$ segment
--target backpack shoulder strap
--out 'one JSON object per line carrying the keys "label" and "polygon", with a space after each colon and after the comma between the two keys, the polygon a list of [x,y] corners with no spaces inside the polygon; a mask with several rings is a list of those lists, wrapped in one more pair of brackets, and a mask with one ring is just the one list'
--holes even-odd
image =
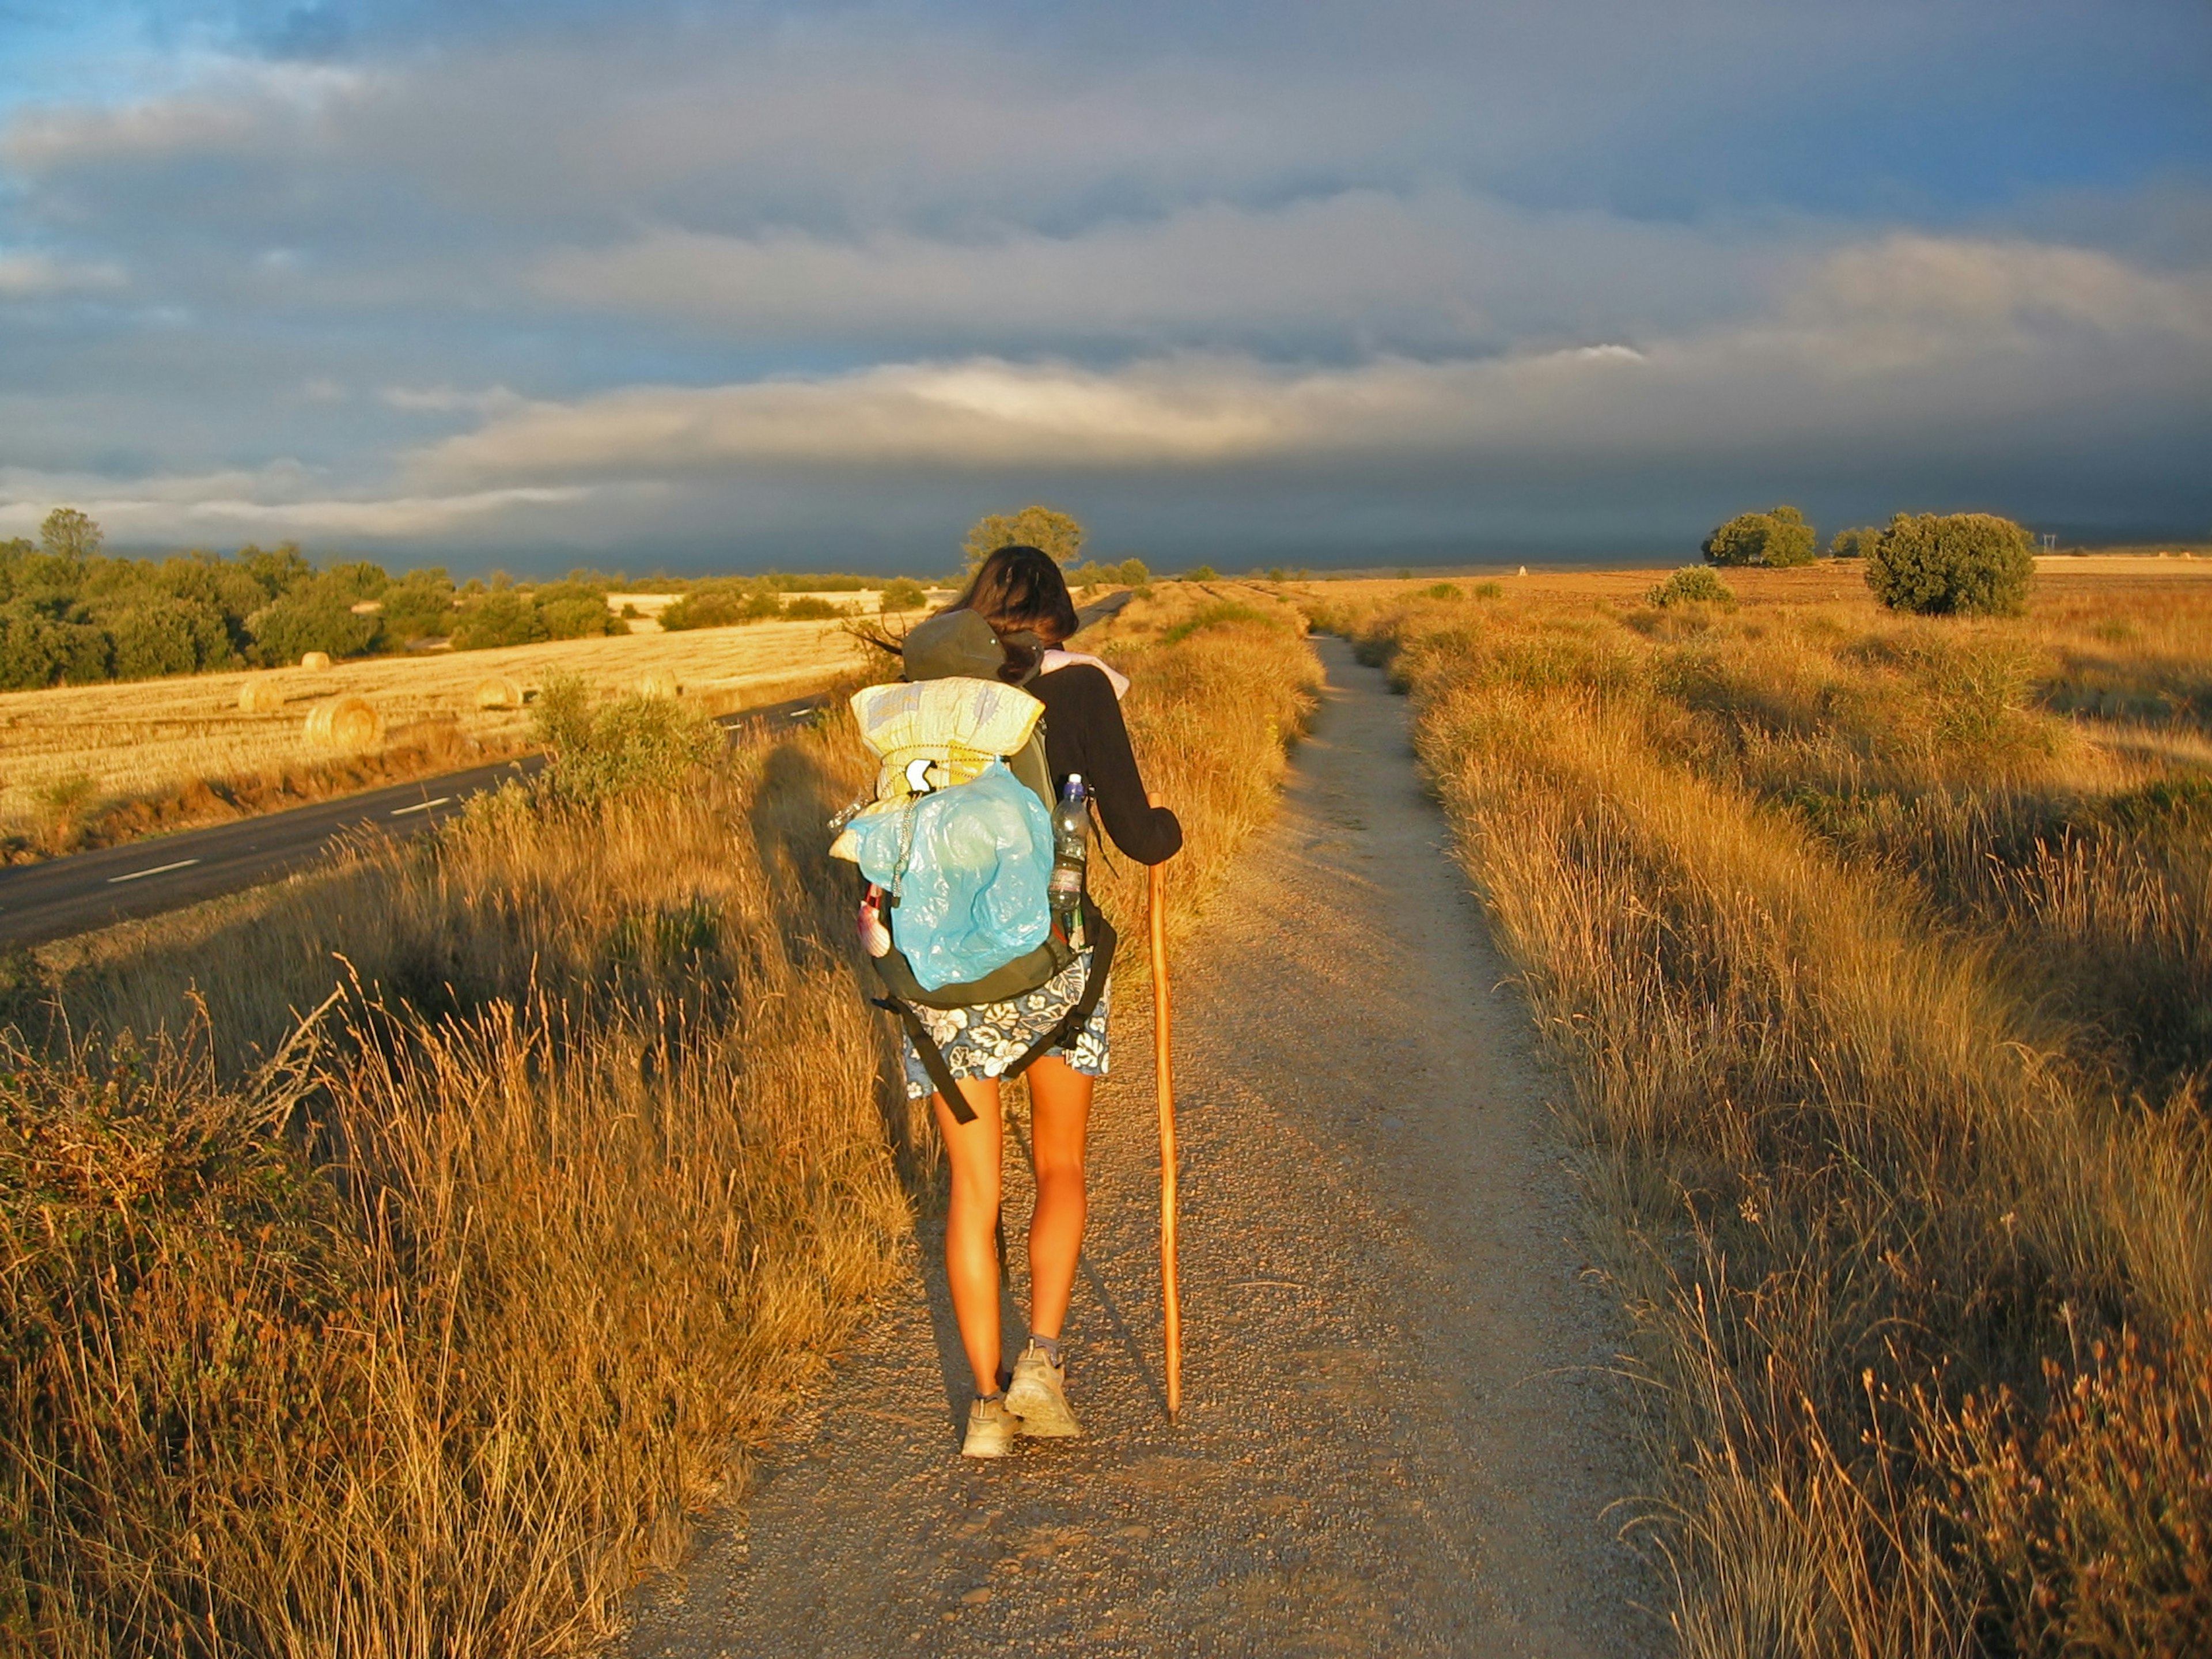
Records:
{"label": "backpack shoulder strap", "polygon": [[1043,1035],[1002,1075],[1011,1078],[1021,1075],[1039,1058],[1053,1049],[1066,1049],[1077,1041],[1097,1006],[1107,982],[1116,948],[1117,934],[1102,914],[1094,919],[1090,965],[1082,990],[1060,1024]]}

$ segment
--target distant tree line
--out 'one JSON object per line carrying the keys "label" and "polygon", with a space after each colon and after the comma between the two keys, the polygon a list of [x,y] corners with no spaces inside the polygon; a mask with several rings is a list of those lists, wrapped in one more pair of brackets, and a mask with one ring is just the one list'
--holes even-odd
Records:
{"label": "distant tree line", "polygon": [[[1897,514],[1885,527],[1862,526],[1839,531],[1828,544],[1826,557],[1862,560],[1867,583],[1886,606],[1921,614],[2014,614],[2023,607],[2033,571],[2033,538],[2014,521],[1985,514]],[[1795,507],[1784,505],[1737,515],[1717,527],[1701,545],[1705,558],[1714,565],[1784,568],[1809,564],[1820,556],[1814,528]]]}
{"label": "distant tree line", "polygon": [[[625,632],[606,597],[631,585],[624,576],[580,570],[558,581],[522,584],[502,575],[456,584],[443,568],[418,568],[397,577],[373,561],[342,561],[319,568],[289,542],[268,550],[251,544],[229,556],[196,550],[158,560],[107,556],[100,526],[81,510],[60,507],[46,516],[38,538],[0,541],[0,689],[16,690],[296,663],[311,650],[337,658],[402,651],[441,641],[468,650]],[[822,599],[784,598],[793,590],[854,592],[884,586],[884,577],[775,573],[734,581],[654,576],[643,585],[653,592],[684,592],[692,611],[665,626],[708,626],[720,622],[840,614]],[[720,601],[694,602],[736,586],[747,596],[734,615]],[[913,592],[909,609],[923,602],[920,585],[897,578],[890,587]]]}

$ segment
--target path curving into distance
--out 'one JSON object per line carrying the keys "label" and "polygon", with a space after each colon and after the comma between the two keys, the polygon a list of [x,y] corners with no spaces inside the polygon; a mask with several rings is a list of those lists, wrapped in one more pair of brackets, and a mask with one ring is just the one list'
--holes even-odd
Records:
{"label": "path curving into distance", "polygon": [[[1072,1320],[1071,1390],[1090,1437],[1026,1444],[995,1465],[957,1457],[965,1374],[927,1218],[916,1271],[841,1364],[802,1434],[764,1459],[745,1508],[709,1534],[688,1569],[648,1590],[628,1648],[634,1659],[714,1656],[1636,1655],[1662,1645],[1640,1604],[1655,1598],[1606,1511],[1631,1480],[1613,1302],[1584,1268],[1575,1192],[1528,1022],[1414,773],[1403,703],[1339,641],[1319,640],[1330,681],[1313,739],[1300,750],[1282,811],[1176,969],[1186,1350],[1182,1425],[1165,1425],[1159,1384],[1156,1151],[1148,1012],[1127,1000],[1093,1130],[1093,1227]],[[1007,1235],[1018,1283],[1029,1187],[1009,1170]]]}

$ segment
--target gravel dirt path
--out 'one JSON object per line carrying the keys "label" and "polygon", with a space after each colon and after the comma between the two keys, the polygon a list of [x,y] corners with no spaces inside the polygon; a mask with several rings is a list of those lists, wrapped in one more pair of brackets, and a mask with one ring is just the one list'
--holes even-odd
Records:
{"label": "gravel dirt path", "polygon": [[[1330,683],[1312,740],[1300,750],[1282,813],[1176,970],[1177,1076],[1183,1156],[1184,1413],[1178,1429],[1165,1425],[1159,1362],[1156,1156],[1147,1010],[1127,998],[1093,1127],[1092,1227],[1071,1323],[1071,1391],[1089,1437],[1027,1443],[995,1465],[956,1456],[967,1387],[928,1218],[910,1283],[872,1322],[790,1444],[764,1458],[746,1504],[640,1604],[631,1655],[1631,1655],[1659,1650],[1650,1586],[1607,1513],[1631,1478],[1612,1302],[1584,1267],[1577,1200],[1525,1014],[1414,775],[1403,704],[1337,640],[1322,639]],[[1026,1173],[1008,1175],[1008,1233],[1014,1282],[1025,1285]]]}

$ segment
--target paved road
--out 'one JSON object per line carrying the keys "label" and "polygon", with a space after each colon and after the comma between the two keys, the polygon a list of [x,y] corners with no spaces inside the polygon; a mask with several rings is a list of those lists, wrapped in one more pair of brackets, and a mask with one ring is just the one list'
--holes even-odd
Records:
{"label": "paved road", "polygon": [[[544,765],[544,756],[531,756],[233,823],[169,835],[0,872],[0,945],[31,945],[157,914],[264,883],[316,861],[342,836],[372,827],[403,838],[422,831],[459,811],[468,798],[511,779],[528,778]],[[814,714],[823,699],[812,696],[724,715],[720,723],[732,729],[792,724]]]}

